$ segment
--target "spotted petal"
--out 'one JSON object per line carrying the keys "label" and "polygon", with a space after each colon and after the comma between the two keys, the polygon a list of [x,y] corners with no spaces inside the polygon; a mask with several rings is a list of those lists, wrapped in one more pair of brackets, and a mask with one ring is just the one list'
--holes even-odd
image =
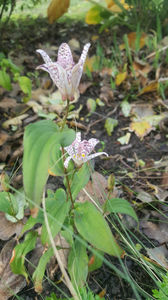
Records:
{"label": "spotted petal", "polygon": [[84,162],[86,162],[92,159],[101,155],[104,155],[108,157],[108,154],[105,152],[97,152],[99,153],[95,153],[85,157]]}
{"label": "spotted petal", "polygon": [[74,65],[72,54],[70,48],[67,43],[62,43],[59,48],[58,53],[58,57],[57,61],[64,69],[68,69],[73,67]]}
{"label": "spotted petal", "polygon": [[36,52],[40,54],[41,54],[42,57],[45,63],[48,64],[52,63],[52,61],[46,52],[40,49],[36,50]]}
{"label": "spotted petal", "polygon": [[86,58],[90,45],[90,43],[87,43],[84,47],[84,48],[78,63],[73,67],[71,77],[72,86],[74,91],[77,90],[82,74],[84,65]]}

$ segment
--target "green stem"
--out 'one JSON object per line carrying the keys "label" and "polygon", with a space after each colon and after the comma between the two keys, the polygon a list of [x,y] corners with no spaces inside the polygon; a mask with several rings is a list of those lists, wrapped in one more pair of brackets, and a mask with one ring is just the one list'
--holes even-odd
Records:
{"label": "green stem", "polygon": [[67,105],[65,115],[63,119],[63,122],[61,126],[61,131],[64,129],[67,119],[69,111],[69,99],[67,99]]}
{"label": "green stem", "polygon": [[[72,209],[74,209],[74,202],[72,196],[70,185],[69,179],[66,168],[64,166],[64,171],[67,184],[68,194],[69,194],[72,206]],[[63,161],[65,161],[64,156],[65,152],[64,154],[64,148],[62,147]]]}

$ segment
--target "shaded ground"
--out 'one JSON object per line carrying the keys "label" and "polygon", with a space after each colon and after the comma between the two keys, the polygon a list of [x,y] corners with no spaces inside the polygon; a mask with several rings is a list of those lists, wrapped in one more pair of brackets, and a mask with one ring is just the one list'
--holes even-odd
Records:
{"label": "shaded ground", "polygon": [[[163,169],[157,169],[153,162],[161,160],[165,162],[168,149],[166,137],[167,130],[165,125],[150,133],[141,140],[133,133],[128,145],[122,145],[116,140],[120,137],[124,135],[130,123],[130,119],[122,114],[120,105],[126,93],[124,86],[116,88],[110,94],[110,76],[96,72],[92,74],[92,79],[88,79],[86,73],[83,77],[82,81],[85,87],[79,86],[82,91],[79,102],[75,104],[75,109],[79,108],[79,104],[83,104],[79,119],[77,119],[79,129],[85,138],[95,137],[102,141],[104,149],[109,155],[108,159],[95,160],[95,169],[106,176],[112,173],[115,174],[117,186],[121,196],[126,198],[133,202],[136,200],[135,191],[140,188],[147,192],[152,192],[152,184],[160,187],[163,182]],[[34,51],[40,48],[49,51],[48,54],[54,57],[56,49],[62,42],[67,42],[75,38],[80,44],[80,49],[74,49],[75,57],[78,58],[85,43],[92,40],[92,36],[97,35],[97,28],[78,23],[58,24],[49,25],[45,19],[38,19],[35,21],[29,18],[18,23],[9,24],[2,32],[1,49],[5,54],[10,56],[16,65],[22,65],[24,74],[29,72],[34,85],[34,90],[42,86],[45,93],[48,89],[55,91],[48,79],[48,75],[41,72],[38,78],[34,71],[41,61]],[[136,299],[131,287],[120,279],[110,270],[105,265],[100,269],[89,276],[89,285],[95,293],[100,293],[102,289],[106,289],[106,298],[119,300],[132,299]],[[23,120],[22,124],[17,126],[17,130],[13,132],[11,126],[8,130],[2,129],[10,136],[2,146],[0,150],[0,156],[7,172],[15,172],[22,162],[22,136],[24,128],[26,125],[39,119],[32,109],[28,109],[28,117]],[[16,109],[11,106],[0,107],[1,117],[1,124],[6,120],[24,112],[26,105],[20,101],[23,93],[14,91],[14,94],[6,92],[2,89],[0,93],[0,102],[5,98],[15,99],[17,103]],[[138,281],[139,285],[147,291],[150,291],[150,281],[147,277],[146,273],[132,260],[124,261],[134,279]],[[113,35],[109,32],[103,32],[99,37],[99,43],[104,49],[106,55],[113,42]],[[88,98],[99,98],[104,102],[105,106],[97,106],[96,111],[88,116],[89,111],[86,105]],[[41,296],[37,296],[30,285],[20,292],[20,297],[27,300],[38,299],[42,299]],[[104,124],[108,116],[118,120],[118,124],[111,136],[107,134]],[[17,188],[22,185],[22,179],[21,170],[17,171],[12,184]],[[48,282],[44,282],[44,296],[49,295],[52,290],[56,291]],[[144,103],[148,100],[151,104],[155,96],[153,92],[149,95],[139,99]],[[89,55],[95,54],[97,41],[93,41]],[[147,211],[141,209],[139,216],[143,218]],[[143,170],[139,164],[139,160],[143,160],[145,168]],[[60,274],[56,274],[54,279],[56,283],[60,278]],[[52,178],[49,182],[50,186],[54,186],[54,180]],[[88,82],[92,83],[91,87],[85,88]],[[125,34],[125,29],[122,28],[121,32]],[[107,87],[105,93],[102,87]],[[57,286],[62,289],[62,283]],[[115,266],[120,267],[114,260]],[[166,190],[167,181],[163,189]],[[121,40],[120,31],[118,39]],[[145,282],[149,284],[147,288]],[[148,208],[146,203],[143,205]],[[154,238],[151,242],[155,243]],[[7,155],[3,154],[8,151]],[[10,299],[17,299],[13,297]]]}

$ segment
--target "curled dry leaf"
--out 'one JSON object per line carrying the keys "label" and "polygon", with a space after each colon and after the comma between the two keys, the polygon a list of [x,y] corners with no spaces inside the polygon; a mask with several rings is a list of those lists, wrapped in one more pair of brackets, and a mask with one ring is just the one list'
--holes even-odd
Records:
{"label": "curled dry leaf", "polygon": [[20,234],[23,226],[23,223],[20,221],[16,223],[9,222],[6,218],[4,213],[2,212],[0,212],[0,239],[3,240],[8,240],[11,236],[15,234],[18,235]]}
{"label": "curled dry leaf", "polygon": [[[97,172],[94,172],[92,175],[92,179],[89,181],[85,187],[85,191],[83,190],[82,189],[78,195],[77,201],[80,202],[90,201],[91,203],[91,199],[89,198],[93,198],[93,199],[97,204],[102,206],[105,202],[107,200],[108,194],[108,182],[107,180],[104,176]],[[114,198],[118,196],[118,191],[114,189],[114,191],[110,193],[110,197],[112,198],[112,197]]]}
{"label": "curled dry leaf", "polygon": [[22,120],[28,117],[28,114],[25,114],[21,115],[17,117],[10,119],[4,122],[2,125],[3,128],[7,129],[12,125],[20,125],[22,124]]}
{"label": "curled dry leaf", "polygon": [[15,274],[11,271],[10,264],[10,263],[12,256],[13,250],[16,244],[16,239],[11,239],[13,240],[8,241],[5,245],[1,251],[0,256],[0,299],[2,300],[6,300],[13,295],[16,294],[26,286],[26,282],[25,278],[21,275]]}

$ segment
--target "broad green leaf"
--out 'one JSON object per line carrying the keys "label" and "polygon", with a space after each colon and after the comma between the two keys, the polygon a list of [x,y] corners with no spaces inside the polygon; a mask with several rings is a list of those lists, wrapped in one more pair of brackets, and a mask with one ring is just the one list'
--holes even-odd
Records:
{"label": "broad green leaf", "polygon": [[68,258],[68,271],[71,277],[71,280],[75,288],[81,287],[85,284],[88,273],[88,258],[86,248],[80,241],[76,240],[75,240],[74,244],[70,251]]}
{"label": "broad green leaf", "polygon": [[30,207],[33,208],[40,204],[44,187],[47,181],[50,157],[50,153],[56,145],[64,146],[62,147],[67,146],[71,144],[75,138],[75,133],[73,130],[65,128],[62,132],[56,124],[49,120],[44,120],[27,126],[25,131],[24,138],[24,145],[23,168],[23,177],[25,193],[27,199],[30,203]]}
{"label": "broad green leaf", "polygon": [[57,146],[51,150],[49,166],[49,174],[55,176],[64,176],[64,168],[62,156],[62,153],[59,145]]}
{"label": "broad green leaf", "polygon": [[95,253],[91,255],[90,259],[89,260],[89,265],[88,263],[89,269],[88,267],[89,272],[95,271],[95,270],[99,269],[102,265],[103,263],[104,253],[98,250],[95,251],[97,252],[101,255],[100,256],[95,254]]}
{"label": "broad green leaf", "polygon": [[91,165],[90,163],[86,163],[79,169],[80,170],[73,175],[75,176],[72,176],[71,189],[72,196],[75,201],[76,199],[76,198],[81,189],[88,183],[90,177],[91,171]]}
{"label": "broad green leaf", "polygon": [[11,81],[10,77],[6,72],[5,70],[0,70],[0,86],[1,86],[7,90],[7,91],[11,91],[12,89]]}
{"label": "broad green leaf", "polygon": [[5,212],[3,213],[8,213],[10,215],[15,215],[16,213],[13,203],[15,203],[15,201],[14,197],[11,193],[7,192],[0,192],[0,211]]}
{"label": "broad green leaf", "polygon": [[[52,197],[48,197],[46,200],[46,208],[48,220],[50,228],[53,238],[55,237],[60,230],[63,224],[68,212],[70,206],[70,202],[67,202],[66,195],[65,191],[62,189],[57,189],[56,194],[55,192],[54,198]],[[48,234],[45,223],[44,223],[42,227],[41,238],[41,240],[43,244],[48,243],[50,243],[50,238],[49,240]]]}
{"label": "broad green leaf", "polygon": [[105,125],[104,126],[109,136],[111,136],[112,133],[114,129],[118,124],[118,121],[115,119],[111,118],[107,118],[105,122]]}
{"label": "broad green leaf", "polygon": [[49,248],[42,256],[39,261],[38,266],[36,268],[35,272],[33,274],[33,279],[35,291],[38,293],[41,293],[43,288],[42,287],[42,282],[44,275],[47,263],[51,260],[50,259],[53,255],[53,249],[51,248]]}
{"label": "broad green leaf", "polygon": [[33,218],[31,215],[28,219],[25,225],[23,226],[21,234],[22,235],[27,231],[31,229],[36,225],[34,224],[40,223],[41,225],[44,221],[44,218],[43,213],[40,209],[36,218]]}
{"label": "broad green leaf", "polygon": [[84,238],[95,247],[102,251],[115,256],[121,256],[124,252],[117,243],[108,225],[103,216],[97,209],[93,204],[87,201],[83,203],[78,203],[74,212],[74,219],[75,225],[78,231],[83,238]]}
{"label": "broad green leaf", "polygon": [[25,237],[25,239],[23,243],[17,245],[14,250],[15,251],[15,255],[13,260],[10,265],[13,272],[13,273],[18,274],[25,276],[26,280],[28,279],[28,275],[25,268],[24,264],[25,258],[26,255],[35,248],[36,241],[38,233],[34,231],[30,231]]}
{"label": "broad green leaf", "polygon": [[28,77],[24,76],[20,76],[18,79],[19,84],[21,89],[27,96],[23,98],[23,101],[26,102],[30,100],[31,96],[32,87],[32,83],[30,79]]}
{"label": "broad green leaf", "polygon": [[131,205],[127,200],[118,198],[112,198],[107,201],[105,205],[105,211],[108,212],[115,213],[119,213],[126,214],[130,216],[136,220],[138,223],[138,218],[134,210]]}

